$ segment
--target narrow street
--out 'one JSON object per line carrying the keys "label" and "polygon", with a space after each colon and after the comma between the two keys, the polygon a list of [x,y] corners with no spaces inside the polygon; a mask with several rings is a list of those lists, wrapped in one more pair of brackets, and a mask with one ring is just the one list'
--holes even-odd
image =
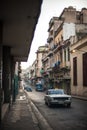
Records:
{"label": "narrow street", "polygon": [[[87,108],[86,110],[87,106],[87,101],[85,101],[78,99],[73,98],[72,101],[72,103],[71,108],[69,108],[58,106],[54,106],[50,108],[49,107],[45,105],[44,98],[45,92],[38,92],[33,89],[33,91],[31,92],[27,92],[27,93],[31,100],[39,111],[41,115],[42,115],[49,125],[53,130],[74,130],[72,129],[77,130],[77,129],[80,130],[87,130]],[[43,125],[45,125],[44,123]]]}

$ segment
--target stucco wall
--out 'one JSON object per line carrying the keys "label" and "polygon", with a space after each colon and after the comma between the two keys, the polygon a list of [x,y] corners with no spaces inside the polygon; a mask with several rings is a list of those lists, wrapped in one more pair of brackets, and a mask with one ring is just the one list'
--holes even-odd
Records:
{"label": "stucco wall", "polygon": [[73,23],[64,23],[63,28],[63,39],[66,40],[70,38],[70,36],[75,36],[75,24]]}
{"label": "stucco wall", "polygon": [[[71,93],[75,95],[87,96],[87,87],[85,86],[83,86],[83,55],[82,57],[83,53],[86,53],[82,51],[78,51],[74,53],[71,55]],[[77,86],[73,86],[73,58],[76,57],[77,57]],[[83,48],[80,49],[86,51],[87,50],[87,46],[86,46]]]}

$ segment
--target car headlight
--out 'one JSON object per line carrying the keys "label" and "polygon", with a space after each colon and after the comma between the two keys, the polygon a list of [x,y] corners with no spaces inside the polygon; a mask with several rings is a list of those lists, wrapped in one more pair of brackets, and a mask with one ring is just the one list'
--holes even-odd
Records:
{"label": "car headlight", "polygon": [[49,101],[53,100],[51,99],[53,98],[49,97]]}
{"label": "car headlight", "polygon": [[68,100],[71,100],[71,97],[69,97]]}

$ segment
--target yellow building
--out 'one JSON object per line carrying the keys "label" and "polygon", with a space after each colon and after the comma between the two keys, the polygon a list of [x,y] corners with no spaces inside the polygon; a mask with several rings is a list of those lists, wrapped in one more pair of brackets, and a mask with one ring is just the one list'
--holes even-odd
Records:
{"label": "yellow building", "polygon": [[71,82],[71,93],[74,95],[87,96],[87,36],[84,36],[84,37],[73,44],[72,44],[70,49],[71,53],[71,79],[72,77]]}

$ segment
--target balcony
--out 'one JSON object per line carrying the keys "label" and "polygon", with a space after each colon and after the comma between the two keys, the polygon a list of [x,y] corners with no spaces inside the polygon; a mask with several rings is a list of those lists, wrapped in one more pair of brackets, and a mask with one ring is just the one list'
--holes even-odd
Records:
{"label": "balcony", "polygon": [[68,64],[65,62],[66,63],[61,63],[60,68],[62,71],[70,71],[70,64]]}
{"label": "balcony", "polygon": [[51,49],[48,54],[48,58],[49,57],[53,55],[53,51]]}
{"label": "balcony", "polygon": [[47,72],[52,72],[52,68],[50,66],[48,69],[47,67]]}
{"label": "balcony", "polygon": [[61,62],[60,61],[56,61],[58,62],[54,63],[53,70],[54,72],[58,72],[60,70],[60,66]]}
{"label": "balcony", "polygon": [[44,73],[44,69],[42,68],[41,67],[40,73],[43,74]]}
{"label": "balcony", "polygon": [[46,56],[42,58],[42,62],[46,62],[49,58],[50,57]]}
{"label": "balcony", "polygon": [[53,45],[51,49],[53,51],[59,46],[57,45]]}
{"label": "balcony", "polygon": [[53,36],[49,36],[47,40],[48,44],[49,43],[53,40]]}
{"label": "balcony", "polygon": [[60,61],[57,61],[54,66],[55,67],[60,67]]}

